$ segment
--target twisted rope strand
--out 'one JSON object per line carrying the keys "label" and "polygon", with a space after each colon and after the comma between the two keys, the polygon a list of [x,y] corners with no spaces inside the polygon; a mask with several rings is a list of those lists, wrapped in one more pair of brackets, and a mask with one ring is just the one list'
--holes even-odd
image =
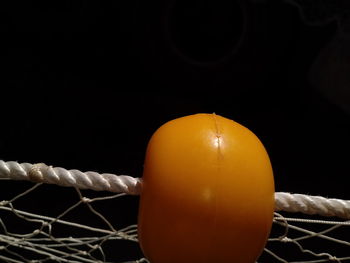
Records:
{"label": "twisted rope strand", "polygon": [[97,191],[107,191],[134,195],[138,195],[140,191],[141,179],[125,175],[117,175],[105,173],[101,174],[96,172],[89,171],[84,173],[78,170],[69,170],[59,167],[48,166],[42,163],[36,164],[24,163],[20,163],[12,161],[5,162],[0,159],[0,178],[4,178],[16,180],[27,180],[35,182],[53,184],[64,186],[76,187],[80,189],[89,189]]}
{"label": "twisted rope strand", "polygon": [[[89,189],[97,191],[106,191],[136,195],[140,195],[142,179],[124,175],[117,175],[106,173],[101,174],[96,172],[89,171],[84,173],[78,170],[69,170],[59,167],[48,166],[42,163],[36,164],[24,163],[20,163],[12,161],[6,162],[0,160],[0,178],[4,178],[16,180],[27,180],[36,182],[75,187],[82,189]],[[346,219],[350,219],[350,200],[332,199],[319,196],[312,196],[300,194],[294,194],[282,192],[277,192],[275,195],[275,211],[296,212],[313,215],[314,214],[325,216],[333,216]]]}
{"label": "twisted rope strand", "polygon": [[327,198],[320,196],[314,196],[299,194],[294,194],[282,192],[277,192],[279,193],[275,193],[275,211],[296,212],[312,215],[315,214],[322,216],[332,216],[346,219],[350,219],[350,200],[344,200],[331,198]]}

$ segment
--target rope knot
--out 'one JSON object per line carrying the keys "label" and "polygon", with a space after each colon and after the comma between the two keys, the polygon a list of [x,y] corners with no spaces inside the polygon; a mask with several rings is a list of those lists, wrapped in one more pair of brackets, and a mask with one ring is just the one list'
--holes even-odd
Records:
{"label": "rope knot", "polygon": [[86,197],[82,197],[81,200],[83,203],[90,203],[92,200],[91,199]]}
{"label": "rope knot", "polygon": [[288,243],[288,242],[292,242],[293,240],[292,239],[287,237],[283,237],[281,240],[281,242]]}
{"label": "rope knot", "polygon": [[0,201],[0,206],[5,206],[9,204],[10,202],[7,200],[2,200],[4,201]]}
{"label": "rope knot", "polygon": [[42,163],[36,163],[38,164],[33,164],[33,165],[30,169],[28,173],[28,176],[31,181],[38,182],[40,183],[44,181],[43,170],[45,169],[46,171],[49,167],[46,164]]}

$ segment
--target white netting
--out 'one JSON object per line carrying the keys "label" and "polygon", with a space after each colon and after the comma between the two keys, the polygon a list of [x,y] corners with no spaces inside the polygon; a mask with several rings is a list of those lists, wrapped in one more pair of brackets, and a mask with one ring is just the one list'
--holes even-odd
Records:
{"label": "white netting", "polygon": [[[128,177],[120,177],[110,174],[105,178],[99,174],[95,173],[96,177],[90,179],[95,182],[102,180],[111,187],[130,186],[122,188],[131,196],[124,193],[112,194],[105,191],[79,190],[78,187],[88,188],[80,183],[75,185],[74,181],[81,182],[73,174],[84,175],[80,171],[72,170],[68,173],[70,177],[70,185],[75,187],[62,187],[47,184],[8,180],[9,178],[29,180],[39,174],[47,182],[52,179],[45,179],[47,173],[53,173],[48,168],[62,172],[56,174],[56,184],[64,185],[62,175],[67,174],[67,170],[60,168],[54,168],[44,165],[19,164],[15,162],[0,162],[0,201],[0,227],[0,262],[148,262],[143,257],[137,242],[137,212],[138,198],[135,194],[139,188],[139,179]],[[262,263],[285,262],[293,263],[302,262],[350,262],[350,221],[346,221],[349,217],[349,201],[283,193],[276,193],[276,210],[273,227],[268,243],[258,262]],[[118,184],[109,184],[110,180]]]}
{"label": "white netting", "polygon": [[[49,261],[60,262],[145,262],[142,258],[137,261],[135,257],[139,252],[127,256],[122,250],[138,249],[136,232],[137,228],[136,224],[126,225],[122,219],[127,211],[118,206],[119,200],[125,199],[126,194],[108,194],[100,192],[96,194],[89,192],[85,193],[76,188],[62,188],[55,186],[36,184],[30,187],[30,183],[8,182],[1,180],[2,190],[4,186],[13,189],[20,188],[14,196],[0,202],[0,262],[45,262]],[[119,227],[111,223],[115,217],[119,217]],[[28,188],[25,192],[22,188]],[[64,194],[64,197],[56,195]],[[102,201],[105,204],[99,205]]]}

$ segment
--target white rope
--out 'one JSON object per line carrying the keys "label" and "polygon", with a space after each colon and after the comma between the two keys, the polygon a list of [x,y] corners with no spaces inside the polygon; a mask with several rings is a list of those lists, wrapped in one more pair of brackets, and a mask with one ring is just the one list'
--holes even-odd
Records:
{"label": "white rope", "polygon": [[[56,184],[62,186],[67,186],[76,187],[82,189],[89,189],[97,191],[106,191],[136,195],[140,194],[141,188],[141,178],[136,178],[124,175],[116,175],[107,173],[101,174],[89,171],[84,173],[78,170],[69,170],[59,167],[48,166],[42,163],[36,164],[24,163],[20,163],[12,161],[6,162],[0,160],[0,178],[4,178],[16,180],[27,180],[42,183]],[[319,196],[313,196],[298,194],[293,194],[281,192],[275,193],[275,211],[298,212],[306,214],[315,214],[323,216],[334,216],[336,217],[350,219],[350,201],[338,199],[331,199]]]}
{"label": "white rope", "polygon": [[6,162],[0,160],[0,178],[4,178],[16,180],[27,180],[42,183],[54,184],[62,186],[67,186],[76,187],[82,189],[89,189],[97,191],[106,191],[136,195],[140,193],[141,179],[139,178],[134,178],[130,176],[109,174],[109,173],[100,174],[96,172],[89,171],[84,173],[78,170],[69,170],[59,167],[48,166],[42,163],[36,164],[24,163],[20,163],[12,161]]}
{"label": "white rope", "polygon": [[275,211],[297,212],[311,215],[316,214],[322,216],[332,216],[341,218],[350,219],[350,200],[344,200],[331,198],[327,198],[320,196],[314,196],[299,194],[293,194],[281,192],[277,192],[275,195]]}

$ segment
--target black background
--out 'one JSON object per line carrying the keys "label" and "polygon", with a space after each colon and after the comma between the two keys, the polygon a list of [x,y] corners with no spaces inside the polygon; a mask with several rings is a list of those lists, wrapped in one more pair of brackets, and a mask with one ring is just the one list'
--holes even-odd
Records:
{"label": "black background", "polygon": [[[208,6],[203,2],[142,1],[108,2],[81,1],[53,3],[49,1],[40,4],[31,1],[0,3],[1,51],[1,88],[0,159],[34,163],[40,162],[69,169],[92,170],[140,177],[147,143],[151,135],[160,125],[174,118],[201,112],[218,114],[236,121],[251,129],[262,141],[269,153],[274,170],[276,190],[350,199],[347,185],[349,173],[350,117],[335,101],[328,98],[309,82],[309,72],[317,56],[338,31],[336,22],[315,26],[305,24],[295,6],[281,1],[242,1],[241,6],[234,1],[208,1]],[[137,198],[131,197],[124,205],[123,220],[135,222],[137,213]],[[1,190],[5,197],[20,190],[7,187]],[[41,200],[43,207],[52,205],[50,201]],[[65,202],[65,197],[60,195],[58,203]]]}

